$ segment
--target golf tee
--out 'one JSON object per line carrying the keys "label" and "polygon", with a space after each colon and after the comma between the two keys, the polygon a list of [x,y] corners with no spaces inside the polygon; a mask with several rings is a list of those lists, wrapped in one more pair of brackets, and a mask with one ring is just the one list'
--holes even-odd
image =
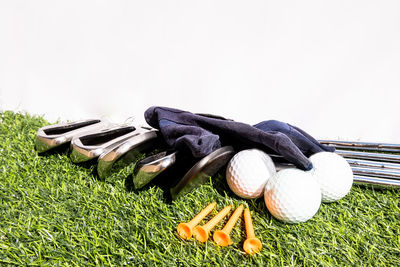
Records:
{"label": "golf tee", "polygon": [[193,230],[193,234],[199,242],[206,242],[208,238],[209,233],[229,212],[233,205],[229,205],[223,209],[217,214],[208,222],[202,226],[196,226]]}
{"label": "golf tee", "polygon": [[211,203],[206,207],[199,213],[190,221],[186,223],[180,223],[177,228],[178,235],[183,239],[187,239],[191,238],[193,228],[214,209],[216,205],[216,202],[212,202],[214,203]]}
{"label": "golf tee", "polygon": [[244,211],[244,217],[246,234],[247,238],[243,244],[243,248],[247,254],[252,254],[256,253],[260,251],[262,247],[262,245],[261,241],[257,238],[255,236],[254,230],[251,217],[250,212],[248,208],[247,207]]}
{"label": "golf tee", "polygon": [[243,209],[243,205],[240,205],[235,211],[230,218],[222,230],[216,231],[213,236],[214,242],[218,245],[223,246],[227,246],[231,244],[230,237],[229,235],[237,221],[242,213]]}

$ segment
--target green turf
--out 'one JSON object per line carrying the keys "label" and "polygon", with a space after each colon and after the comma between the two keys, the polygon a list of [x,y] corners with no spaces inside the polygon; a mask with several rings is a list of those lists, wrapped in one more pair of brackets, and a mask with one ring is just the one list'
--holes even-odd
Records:
{"label": "green turf", "polygon": [[[316,265],[329,266],[389,265],[400,266],[400,229],[399,190],[380,190],[354,186],[349,195],[337,203],[323,204],[314,218],[305,223],[287,224],[277,221],[267,212],[263,199],[251,201],[243,200],[232,195],[224,181],[223,174],[216,175],[210,182],[175,202],[170,202],[161,188],[155,184],[140,191],[128,190],[125,184],[125,177],[132,171],[133,163],[102,182],[93,174],[94,165],[76,165],[70,161],[67,150],[38,156],[34,148],[34,135],[40,127],[48,124],[43,118],[3,111],[0,115],[0,265],[48,265],[79,266],[102,265],[169,266],[243,266],[251,265],[268,266]],[[263,251],[253,256],[248,256],[242,251],[244,236],[243,220],[237,224],[232,234],[234,244],[225,248],[218,247],[211,240],[202,245],[193,240],[183,241],[176,234],[176,224],[190,219],[203,207],[216,200],[218,210],[229,204],[237,205],[243,203],[249,207],[252,213],[256,234],[263,243]]]}

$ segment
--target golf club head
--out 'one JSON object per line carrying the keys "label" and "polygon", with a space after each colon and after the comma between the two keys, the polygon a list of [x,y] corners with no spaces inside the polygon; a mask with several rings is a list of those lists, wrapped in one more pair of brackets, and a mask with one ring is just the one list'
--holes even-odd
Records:
{"label": "golf club head", "polygon": [[210,176],[212,176],[221,168],[233,157],[234,153],[234,148],[230,146],[226,146],[216,150],[196,163],[179,181],[175,186],[170,189],[171,196],[174,201],[179,197],[184,195],[194,189],[207,182]]}
{"label": "golf club head", "polygon": [[176,163],[177,159],[177,151],[164,151],[157,154],[149,156],[138,162],[136,164],[133,174],[133,184],[135,189],[139,189],[143,187],[152,181],[156,177]]}
{"label": "golf club head", "polygon": [[82,120],[73,122],[56,124],[42,127],[38,131],[36,136],[35,141],[36,150],[41,153],[68,143],[75,137],[81,135],[86,134],[93,131],[97,131],[103,128],[109,127],[110,123],[101,120],[95,119],[90,119],[88,120]]}
{"label": "golf club head", "polygon": [[118,160],[123,159],[124,163],[128,164],[136,160],[139,155],[149,149],[153,149],[160,144],[161,139],[159,135],[157,130],[153,129],[149,130],[144,128],[140,128],[134,131],[132,136],[113,148],[109,149],[99,156],[97,168],[97,172],[100,178],[103,179],[110,174],[110,172],[113,167]]}
{"label": "golf club head", "polygon": [[70,156],[71,160],[75,163],[85,162],[98,157],[102,154],[109,150],[111,150],[120,145],[127,140],[133,136],[137,135],[138,131],[142,132],[143,129],[132,126],[115,126],[110,128],[104,129],[85,135],[74,137],[71,141],[71,145],[72,151]]}

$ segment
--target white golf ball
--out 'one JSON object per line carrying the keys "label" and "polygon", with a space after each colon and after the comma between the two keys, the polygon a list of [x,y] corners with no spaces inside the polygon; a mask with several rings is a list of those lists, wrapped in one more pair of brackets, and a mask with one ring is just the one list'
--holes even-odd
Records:
{"label": "white golf ball", "polygon": [[237,196],[248,199],[260,198],[263,195],[265,186],[267,181],[276,171],[274,164],[270,156],[258,149],[247,149],[239,152],[231,159],[227,167],[226,174],[226,179],[230,188]]}
{"label": "white golf ball", "polygon": [[281,170],[271,177],[266,184],[264,196],[265,203],[270,213],[276,218],[285,222],[295,223],[304,222],[312,218],[318,210],[321,204],[321,193],[319,185],[315,178],[310,173],[294,168],[290,168]]}
{"label": "white golf ball", "polygon": [[339,155],[331,152],[321,152],[313,155],[309,158],[313,165],[313,169],[310,171],[317,180],[320,185],[322,196],[322,202],[332,202],[340,199],[344,197],[351,189],[353,182],[353,175],[351,167],[345,159]]}

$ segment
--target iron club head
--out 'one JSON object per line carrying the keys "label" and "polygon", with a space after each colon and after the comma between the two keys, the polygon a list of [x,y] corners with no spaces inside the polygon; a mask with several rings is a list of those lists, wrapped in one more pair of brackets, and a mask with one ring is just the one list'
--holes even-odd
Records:
{"label": "iron club head", "polygon": [[139,189],[143,187],[152,181],[156,177],[176,163],[177,159],[177,153],[179,152],[173,151],[163,151],[145,158],[137,163],[133,172],[133,184],[135,189]]}
{"label": "iron club head", "polygon": [[111,150],[120,145],[124,142],[138,133],[137,131],[143,131],[138,128],[131,126],[116,126],[111,128],[101,130],[87,135],[83,135],[72,139],[71,144],[72,151],[70,156],[72,161],[75,163],[84,162],[98,157],[102,154],[109,150]]}
{"label": "iron club head", "polygon": [[36,136],[35,141],[36,150],[40,153],[45,152],[49,150],[70,142],[74,137],[81,135],[86,134],[93,131],[97,131],[105,127],[109,127],[110,123],[101,120],[95,119],[90,119],[88,120],[82,120],[73,122],[56,124],[42,127],[38,131]]}
{"label": "iron club head", "polygon": [[171,196],[174,201],[179,197],[184,195],[194,189],[198,187],[208,181],[209,177],[212,176],[221,168],[233,157],[234,153],[234,148],[230,146],[226,146],[216,150],[196,163],[179,181],[175,186],[170,189]]}
{"label": "iron club head", "polygon": [[119,145],[109,149],[99,156],[97,168],[97,171],[100,178],[103,179],[108,175],[115,164],[119,159],[124,159],[124,162],[127,163],[133,162],[141,153],[149,149],[155,148],[160,142],[158,132],[157,130],[149,130],[142,128],[137,129],[131,137],[123,142]]}

